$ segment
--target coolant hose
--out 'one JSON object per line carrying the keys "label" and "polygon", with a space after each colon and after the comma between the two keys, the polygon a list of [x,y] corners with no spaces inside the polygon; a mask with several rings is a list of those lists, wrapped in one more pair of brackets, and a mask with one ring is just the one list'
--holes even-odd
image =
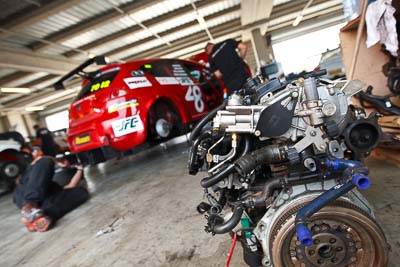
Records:
{"label": "coolant hose", "polygon": [[[235,165],[233,164],[229,164],[224,168],[220,171],[214,175],[207,177],[203,178],[200,183],[200,184],[203,188],[207,188],[212,186],[216,184],[224,179],[229,175],[235,172]],[[241,153],[241,157],[242,157],[247,154],[250,150],[250,140],[249,136],[245,135],[244,138],[244,147],[242,152]]]}
{"label": "coolant hose", "polygon": [[272,145],[257,150],[249,154],[245,155],[238,159],[235,163],[235,168],[238,173],[243,176],[246,176],[252,172],[256,167],[260,165],[277,163],[282,162],[288,159],[287,148],[286,146],[276,145]]}
{"label": "coolant hose", "polygon": [[234,164],[229,164],[223,169],[214,175],[204,178],[201,180],[200,184],[203,188],[207,188],[212,186],[216,184],[227,177],[227,176],[231,174],[235,171]]}
{"label": "coolant hose", "polygon": [[308,219],[314,214],[327,205],[356,187],[363,189],[369,188],[370,180],[368,176],[368,170],[361,162],[337,159],[332,160],[326,159],[326,165],[329,171],[339,171],[344,169],[343,177],[346,181],[336,185],[313,200],[297,212],[295,223],[296,230],[298,238],[302,245],[307,246],[312,245],[312,232],[308,229],[307,224]]}
{"label": "coolant hose", "polygon": [[198,122],[192,131],[189,140],[191,142],[193,142],[194,139],[196,139],[200,132],[203,127],[216,115],[218,111],[223,109],[225,108],[227,104],[227,100],[225,100],[222,104],[210,112]]}
{"label": "coolant hose", "polygon": [[224,234],[229,232],[235,228],[238,223],[239,223],[243,213],[244,209],[240,205],[238,206],[234,206],[233,211],[233,213],[230,219],[225,222],[221,224],[213,225],[211,229],[212,232],[216,234]]}

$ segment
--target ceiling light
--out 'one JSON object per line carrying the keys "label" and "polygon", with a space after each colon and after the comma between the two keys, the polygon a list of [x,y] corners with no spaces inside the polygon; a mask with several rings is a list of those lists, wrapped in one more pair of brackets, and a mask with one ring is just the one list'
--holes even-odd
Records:
{"label": "ceiling light", "polygon": [[25,107],[25,110],[28,111],[39,111],[44,110],[45,107],[43,106],[33,106],[29,107]]}
{"label": "ceiling light", "polygon": [[14,88],[8,88],[2,87],[0,90],[3,93],[30,93],[31,91],[31,89],[29,88],[16,88],[18,87]]}

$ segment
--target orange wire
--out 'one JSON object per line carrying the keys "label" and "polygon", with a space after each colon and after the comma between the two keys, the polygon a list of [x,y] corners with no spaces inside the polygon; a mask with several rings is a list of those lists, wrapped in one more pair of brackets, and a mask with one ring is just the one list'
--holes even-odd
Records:
{"label": "orange wire", "polygon": [[233,254],[237,239],[237,235],[235,231],[231,247],[229,253],[226,263],[226,267],[229,267],[229,265],[231,258]]}

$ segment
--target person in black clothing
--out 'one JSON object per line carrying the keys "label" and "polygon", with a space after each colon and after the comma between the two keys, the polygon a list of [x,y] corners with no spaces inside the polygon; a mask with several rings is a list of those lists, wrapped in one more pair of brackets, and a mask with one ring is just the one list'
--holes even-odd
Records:
{"label": "person in black clothing", "polygon": [[44,154],[50,156],[54,157],[57,153],[57,146],[50,131],[46,128],[44,127],[42,128],[38,126],[40,125],[34,125],[33,128],[34,128],[36,132],[36,136],[41,142],[41,148]]}
{"label": "person in black clothing", "polygon": [[54,158],[46,156],[41,156],[41,149],[34,149],[33,154],[34,159],[32,163],[22,175],[13,196],[14,203],[21,209],[22,221],[26,226],[29,231],[33,231],[42,232],[47,231],[54,222],[86,201],[89,197],[88,191],[84,188],[78,186],[83,174],[83,168],[79,166],[68,184],[63,187],[52,181],[55,170],[55,162]]}
{"label": "person in black clothing", "polygon": [[246,64],[243,60],[245,58],[247,51],[247,46],[243,43],[237,41],[233,39],[228,39],[224,41],[216,44],[208,43],[205,48],[206,53],[209,55],[209,62],[211,70],[213,71],[217,78],[222,78],[227,89],[229,95],[235,91],[240,89],[246,81],[249,76]]}

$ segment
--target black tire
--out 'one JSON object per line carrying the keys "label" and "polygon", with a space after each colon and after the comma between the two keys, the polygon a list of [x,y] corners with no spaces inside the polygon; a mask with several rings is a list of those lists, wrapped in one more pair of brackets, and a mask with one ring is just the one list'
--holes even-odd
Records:
{"label": "black tire", "polygon": [[21,166],[15,161],[7,161],[9,162],[4,162],[0,163],[0,192],[6,192],[11,191],[14,189],[15,185],[15,181],[17,177],[21,174],[22,170]]}
{"label": "black tire", "polygon": [[167,101],[159,101],[151,107],[148,116],[148,127],[149,131],[148,136],[149,141],[155,141],[157,142],[167,140],[175,136],[181,135],[184,131],[181,119],[176,108],[175,108],[173,104]]}

